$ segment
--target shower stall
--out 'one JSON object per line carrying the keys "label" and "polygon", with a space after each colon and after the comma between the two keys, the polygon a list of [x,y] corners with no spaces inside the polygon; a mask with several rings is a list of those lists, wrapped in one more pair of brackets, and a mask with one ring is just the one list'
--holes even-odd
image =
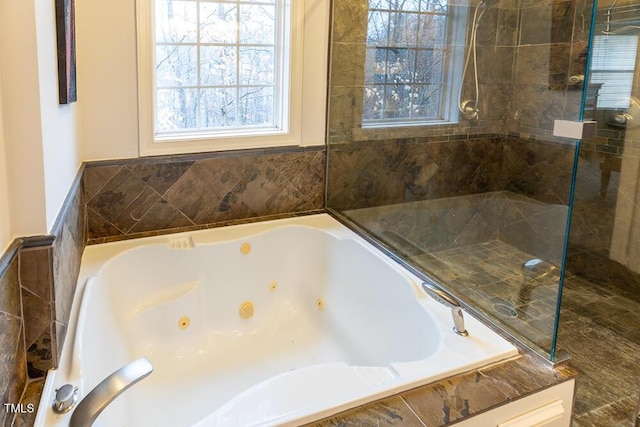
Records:
{"label": "shower stall", "polygon": [[414,271],[441,285],[472,309],[552,361],[562,359],[555,346],[579,140],[553,134],[556,120],[579,122],[592,116],[599,85],[586,84],[593,4],[589,1],[486,0],[333,0],[328,135],[327,208]]}

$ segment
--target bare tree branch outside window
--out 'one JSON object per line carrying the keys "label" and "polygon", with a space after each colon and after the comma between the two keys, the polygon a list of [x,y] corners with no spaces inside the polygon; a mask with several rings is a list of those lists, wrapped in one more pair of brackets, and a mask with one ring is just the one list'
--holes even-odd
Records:
{"label": "bare tree branch outside window", "polygon": [[445,83],[445,61],[449,7],[447,1],[427,0],[370,0],[367,33],[367,43],[363,123],[398,121],[435,120],[443,118],[443,87]]}
{"label": "bare tree branch outside window", "polygon": [[156,130],[160,132],[269,126],[275,126],[277,67],[279,48],[276,44],[276,26],[280,0],[262,0],[258,2],[246,0],[209,1],[191,0],[155,0]]}

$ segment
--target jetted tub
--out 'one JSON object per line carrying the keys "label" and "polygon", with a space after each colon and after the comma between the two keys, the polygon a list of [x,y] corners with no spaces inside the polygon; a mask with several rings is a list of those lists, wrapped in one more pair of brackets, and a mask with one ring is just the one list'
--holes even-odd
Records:
{"label": "jetted tub", "polygon": [[353,232],[325,214],[90,246],[84,253],[69,332],[59,368],[49,372],[35,425],[68,426],[70,414],[56,415],[51,408],[55,389],[67,383],[78,386],[80,399],[111,373],[139,357],[146,357],[154,366],[154,372],[120,396],[97,418],[96,426],[214,426],[297,425],[423,384],[517,355],[517,349],[468,314],[465,319],[469,337],[454,334],[450,310],[423,293],[420,281]]}

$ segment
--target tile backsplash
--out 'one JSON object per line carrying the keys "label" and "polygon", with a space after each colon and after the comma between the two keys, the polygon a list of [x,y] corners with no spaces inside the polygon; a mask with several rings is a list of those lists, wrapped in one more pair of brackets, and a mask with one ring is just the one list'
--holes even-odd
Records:
{"label": "tile backsplash", "polygon": [[328,183],[328,206],[339,210],[363,208],[506,190],[543,202],[554,204],[568,204],[573,160],[575,149],[574,145],[499,135],[470,135],[466,137],[444,137],[395,139],[363,143],[335,144],[331,147]]}
{"label": "tile backsplash", "polygon": [[[9,403],[18,404],[27,381],[26,370],[26,362],[24,341],[25,331],[21,305],[19,275],[18,245],[16,241],[0,259],[0,394],[1,400],[0,404]],[[0,413],[0,425],[11,425],[14,416],[3,409]]]}
{"label": "tile backsplash", "polygon": [[56,355],[53,349],[55,337],[52,333],[55,309],[55,302],[53,296],[52,249],[49,244],[21,249],[19,253],[20,265],[20,276],[23,310],[25,322],[25,345],[27,349],[27,365],[29,378],[45,377],[47,370],[55,366],[56,362]]}
{"label": "tile backsplash", "polygon": [[24,324],[24,345],[26,353],[26,372],[29,380],[45,378],[47,370],[57,366],[68,326],[70,311],[80,267],[80,258],[86,244],[86,235],[84,198],[81,179],[83,168],[81,168],[49,236],[37,236],[18,239],[18,275],[21,300],[21,308]]}
{"label": "tile backsplash", "polygon": [[87,207],[89,243],[93,243],[137,237],[178,230],[198,229],[222,225],[232,222],[322,209],[324,201],[325,153],[323,149],[269,150],[190,156],[175,156],[159,159],[140,159],[87,165],[84,178]]}

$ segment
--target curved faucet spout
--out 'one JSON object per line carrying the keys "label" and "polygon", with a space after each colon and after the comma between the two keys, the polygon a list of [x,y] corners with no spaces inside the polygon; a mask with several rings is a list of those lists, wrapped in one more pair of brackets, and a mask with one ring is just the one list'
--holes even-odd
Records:
{"label": "curved faucet spout", "polygon": [[459,301],[446,291],[433,284],[425,281],[422,285],[423,290],[434,299],[444,305],[450,308],[454,324],[453,330],[459,335],[467,337],[469,332],[465,329],[463,313]]}
{"label": "curved faucet spout", "polygon": [[71,418],[69,425],[71,427],[84,427],[91,426],[103,410],[115,399],[134,384],[150,375],[153,370],[151,363],[145,358],[140,358],[122,367],[107,377],[102,381],[84,397],[73,412]]}

